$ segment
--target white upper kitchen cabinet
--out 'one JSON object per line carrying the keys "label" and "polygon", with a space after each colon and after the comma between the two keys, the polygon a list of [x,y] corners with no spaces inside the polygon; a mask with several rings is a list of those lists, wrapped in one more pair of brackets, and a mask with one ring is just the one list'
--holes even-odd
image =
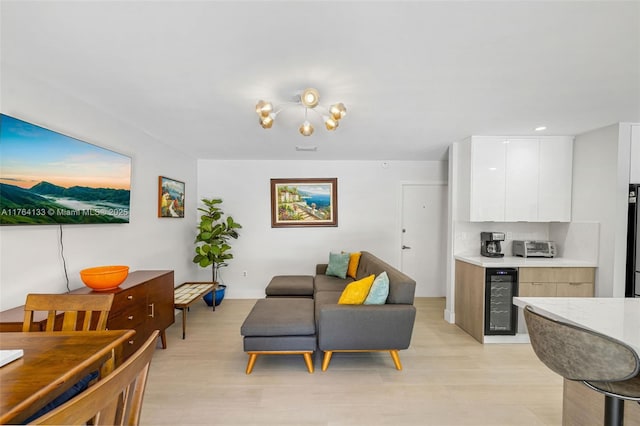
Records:
{"label": "white upper kitchen cabinet", "polygon": [[539,140],[540,163],[538,185],[538,222],[554,221],[563,222],[571,222],[572,174],[573,144],[573,137],[549,137]]}
{"label": "white upper kitchen cabinet", "polygon": [[471,143],[470,200],[470,221],[504,221],[505,198],[504,194],[506,185],[505,170],[506,147],[503,138],[487,137],[474,137]]}
{"label": "white upper kitchen cabinet", "polygon": [[539,184],[538,180],[539,168],[539,144],[537,139],[520,139],[510,138],[505,140],[506,153],[505,176],[506,183],[505,194],[505,200],[504,221],[508,222],[523,221],[533,222],[538,220],[538,200]]}
{"label": "white upper kitchen cabinet", "polygon": [[490,221],[499,222],[547,222],[551,221],[566,222],[571,221],[571,197],[573,137],[556,136],[548,137],[527,137],[473,136],[460,143],[461,150],[460,163],[460,197],[469,199],[460,199],[459,204],[465,211],[461,212],[461,220],[476,222]]}

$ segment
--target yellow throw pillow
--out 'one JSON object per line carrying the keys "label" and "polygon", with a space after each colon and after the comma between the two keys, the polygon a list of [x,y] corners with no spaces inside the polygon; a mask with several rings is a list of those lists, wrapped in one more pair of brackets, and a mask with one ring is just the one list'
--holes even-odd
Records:
{"label": "yellow throw pillow", "polygon": [[350,257],[348,266],[347,275],[348,276],[354,279],[356,279],[357,267],[358,269],[359,261],[361,256],[361,252],[356,252],[354,253],[350,253]]}
{"label": "yellow throw pillow", "polygon": [[342,293],[338,302],[338,304],[363,304],[363,303],[367,297],[375,278],[374,273],[372,275],[357,281],[348,284]]}

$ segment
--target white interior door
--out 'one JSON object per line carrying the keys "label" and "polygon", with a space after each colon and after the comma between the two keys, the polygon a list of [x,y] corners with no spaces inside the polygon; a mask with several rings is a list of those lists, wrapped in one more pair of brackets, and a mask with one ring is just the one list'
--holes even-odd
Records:
{"label": "white interior door", "polygon": [[447,206],[447,186],[443,184],[402,184],[402,229],[401,270],[416,281],[416,297],[444,297],[446,293],[446,242],[447,222],[446,218]]}

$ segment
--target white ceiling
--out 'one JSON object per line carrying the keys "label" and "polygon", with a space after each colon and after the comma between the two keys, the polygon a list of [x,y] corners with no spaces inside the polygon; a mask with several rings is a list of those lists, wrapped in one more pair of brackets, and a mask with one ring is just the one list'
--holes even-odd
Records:
{"label": "white ceiling", "polygon": [[[547,125],[543,134],[576,134],[621,121],[640,121],[640,2],[566,2],[290,1],[1,1],[1,60],[4,88],[16,78],[36,79],[197,158],[232,159],[445,160],[448,144],[472,134],[511,135],[532,134],[535,126]],[[285,103],[304,87],[317,87],[323,103],[344,102],[349,112],[335,133],[328,133],[318,121],[313,137],[302,137],[297,130],[304,113],[292,108],[280,114],[271,130],[261,129],[253,108],[259,99]],[[318,146],[317,152],[296,152],[295,146]]]}

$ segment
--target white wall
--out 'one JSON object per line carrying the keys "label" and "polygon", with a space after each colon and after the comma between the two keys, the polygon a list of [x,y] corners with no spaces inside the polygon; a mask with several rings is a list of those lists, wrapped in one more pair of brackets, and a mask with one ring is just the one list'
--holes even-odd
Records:
{"label": "white wall", "polygon": [[480,256],[480,232],[505,232],[505,240],[501,244],[502,252],[507,256],[512,256],[512,244],[513,240],[549,240],[549,223],[527,222],[465,222],[460,221],[456,223],[454,255],[465,255]]}
{"label": "white wall", "polygon": [[[166,147],[129,123],[120,122],[92,106],[75,99],[37,79],[16,72],[3,64],[2,87],[2,112],[85,141],[128,155],[132,158],[131,216],[129,224],[99,225],[66,225],[62,226],[65,261],[71,289],[82,287],[78,271],[87,267],[109,264],[126,264],[132,269],[173,269],[176,275],[176,282],[192,279],[193,267],[191,260],[192,241],[195,235],[196,175],[196,160]],[[57,224],[36,226],[0,226],[0,310],[23,305],[27,292],[60,293],[66,291],[66,281]],[[184,219],[157,218],[158,178],[161,175],[186,182],[186,211]]]}
{"label": "white wall", "polygon": [[596,277],[596,297],[624,297],[625,277],[627,209],[631,145],[631,123],[620,123],[591,131],[576,137],[574,144],[573,188],[572,201],[572,221],[594,221],[600,223],[598,266]]}
{"label": "white wall", "polygon": [[[380,161],[230,161],[198,160],[198,198],[223,198],[223,211],[243,225],[239,239],[232,242],[234,258],[222,272],[223,283],[227,284],[227,297],[234,298],[263,297],[265,287],[273,275],[293,274],[314,275],[316,263],[327,263],[330,251],[347,251],[368,250],[395,266],[399,265],[401,239],[400,228],[401,181],[443,182],[447,180],[447,162],[388,162],[385,169]],[[271,228],[270,203],[270,178],[301,178],[305,177],[338,178],[338,227],[290,228]],[[210,270],[199,270],[200,280],[210,280]]]}
{"label": "white wall", "polygon": [[598,265],[599,251],[600,224],[597,222],[580,222],[575,221],[568,223],[549,223],[549,239],[556,242],[557,256],[576,260],[580,260],[590,262],[595,265]]}

